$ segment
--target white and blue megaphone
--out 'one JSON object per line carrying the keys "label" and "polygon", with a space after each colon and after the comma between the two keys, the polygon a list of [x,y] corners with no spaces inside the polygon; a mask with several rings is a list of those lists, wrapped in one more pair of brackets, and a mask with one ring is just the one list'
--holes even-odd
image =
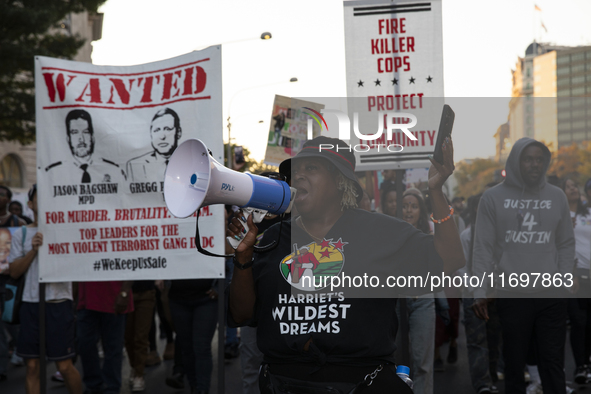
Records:
{"label": "white and blue megaphone", "polygon": [[[295,190],[284,181],[235,171],[224,167],[211,156],[205,144],[197,139],[190,139],[178,146],[170,158],[165,174],[164,187],[164,199],[169,210],[175,217],[186,218],[202,207],[217,204],[236,205],[243,208],[245,219],[252,213],[254,223],[260,222],[267,213],[278,215],[289,212],[295,195]],[[241,241],[228,236],[228,240],[235,249]],[[200,252],[211,255],[209,252],[204,252],[198,242],[196,242]],[[247,232],[248,226],[241,220]],[[197,235],[196,241],[200,239]]]}

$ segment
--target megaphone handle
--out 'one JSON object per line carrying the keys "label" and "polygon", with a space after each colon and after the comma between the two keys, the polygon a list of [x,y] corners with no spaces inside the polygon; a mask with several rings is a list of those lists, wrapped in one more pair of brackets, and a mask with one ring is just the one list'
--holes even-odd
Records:
{"label": "megaphone handle", "polygon": [[[250,230],[247,224],[248,218],[251,214],[253,217],[253,223],[260,223],[264,218],[268,211],[262,209],[246,207],[247,208],[241,208],[243,214],[242,217],[237,219],[242,223],[245,231],[239,237],[240,239],[228,236],[227,239],[231,246],[236,250],[240,244],[248,231]],[[259,247],[255,246],[255,252],[262,252],[267,250],[267,247]],[[275,240],[272,244],[267,246],[273,246]]]}
{"label": "megaphone handle", "polygon": [[[197,212],[196,222],[196,226],[195,243],[197,248],[199,252],[205,255],[213,257],[224,257],[222,258],[234,257],[234,254],[229,254],[221,255],[210,252],[202,248],[200,241],[199,222],[200,212],[200,208]],[[263,246],[254,246],[254,251],[257,253],[261,253],[270,251],[274,249],[278,246],[278,242],[274,239],[269,245]],[[281,238],[283,219],[280,223],[279,228],[278,240]],[[231,237],[227,237],[230,242],[230,239],[237,241]],[[248,215],[244,218],[247,219]],[[239,219],[241,222],[243,220]],[[239,245],[240,241],[237,245]],[[250,209],[251,208],[245,208]]]}
{"label": "megaphone handle", "polygon": [[[244,219],[248,220],[248,217],[252,214],[254,223],[260,223],[263,219],[266,213],[267,212],[259,209],[247,208],[242,208],[243,214],[242,218],[238,219],[243,225],[246,232],[240,235],[240,240],[231,237],[227,237],[228,241],[235,250],[238,247],[242,241],[246,233],[248,233],[249,229]],[[281,220],[279,225],[279,229],[278,236],[277,240],[273,240],[269,245],[261,246],[254,246],[254,251],[257,253],[262,253],[270,251],[274,249],[278,246],[278,241],[281,237],[283,220]]]}

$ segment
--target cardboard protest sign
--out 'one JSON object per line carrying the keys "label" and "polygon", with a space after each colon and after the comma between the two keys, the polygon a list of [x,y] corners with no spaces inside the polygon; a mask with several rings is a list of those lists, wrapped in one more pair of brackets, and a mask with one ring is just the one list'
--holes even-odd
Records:
{"label": "cardboard protest sign", "polygon": [[[36,56],[36,85],[37,163],[39,226],[44,235],[44,243],[40,253],[40,280],[44,282],[155,279],[202,278],[223,277],[223,260],[200,255],[195,248],[195,218],[179,219],[172,216],[166,207],[163,194],[164,176],[170,156],[178,145],[188,139],[197,138],[203,141],[218,161],[223,161],[222,122],[221,46],[216,46],[167,60],[129,67],[101,66]],[[212,206],[202,210],[200,221],[202,246],[216,253],[224,253],[224,219],[222,206]]]}
{"label": "cardboard protest sign", "polygon": [[[268,142],[264,162],[270,165],[278,166],[281,162],[294,156],[298,153],[307,139],[308,120],[314,112],[312,111],[320,112],[324,107],[324,105],[299,99],[276,95],[275,97],[271,119]],[[321,127],[316,123],[312,124],[313,136],[320,135]]]}
{"label": "cardboard protest sign", "polygon": [[[441,0],[423,1],[373,0],[369,1],[344,1],[344,12],[347,88],[349,119],[354,122],[354,113],[358,113],[359,129],[364,134],[376,134],[376,125],[383,123],[384,132],[377,139],[360,138],[356,135],[351,136],[351,146],[365,146],[356,151],[358,170],[417,168],[430,166],[427,155],[433,153],[443,102],[443,69]],[[389,136],[386,130],[389,124],[408,124],[410,131],[406,133],[396,126]],[[413,119],[408,114],[416,116],[416,125],[410,127]]]}

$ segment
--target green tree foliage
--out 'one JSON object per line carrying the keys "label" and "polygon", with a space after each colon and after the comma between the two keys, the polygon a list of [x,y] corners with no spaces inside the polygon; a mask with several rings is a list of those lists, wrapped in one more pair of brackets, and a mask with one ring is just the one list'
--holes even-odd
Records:
{"label": "green tree foliage", "polygon": [[484,190],[485,185],[493,181],[495,171],[503,169],[504,165],[489,159],[476,159],[470,162],[464,161],[457,164],[454,174],[458,183],[455,189],[455,194],[466,198],[473,195],[480,193]]}
{"label": "green tree foliage", "polygon": [[[561,180],[568,178],[573,179],[582,187],[591,176],[591,142],[582,142],[582,143],[563,146],[556,151],[552,153],[552,159],[546,175],[555,175]],[[504,165],[495,162],[487,159],[477,159],[470,162],[463,161],[457,164],[454,174],[458,183],[455,190],[456,194],[466,197],[482,192],[485,185],[493,180],[495,171],[504,168]]]}
{"label": "green tree foliage", "polygon": [[61,26],[68,13],[78,13],[84,11],[94,13],[105,0],[6,0],[0,3],[0,141],[12,140],[25,144],[35,141],[34,56],[46,56],[65,59],[72,59],[85,42],[79,37],[70,35],[66,26]]}
{"label": "green tree foliage", "polygon": [[580,144],[573,144],[569,146],[563,146],[553,153],[552,157],[552,161],[547,174],[556,175],[561,179],[570,178],[579,183],[579,185],[584,185],[585,181],[591,177],[591,143],[587,142],[584,142]]}
{"label": "green tree foliage", "polygon": [[264,172],[279,172],[279,168],[275,166],[272,166],[267,164],[262,161],[254,161],[254,165],[253,163],[249,168],[249,171],[254,174],[260,174]]}

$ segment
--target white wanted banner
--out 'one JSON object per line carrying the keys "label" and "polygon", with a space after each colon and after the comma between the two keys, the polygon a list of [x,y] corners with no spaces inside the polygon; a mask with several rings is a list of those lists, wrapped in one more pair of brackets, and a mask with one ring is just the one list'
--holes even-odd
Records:
{"label": "white wanted banner", "polygon": [[[386,133],[376,140],[364,140],[352,135],[351,145],[367,145],[357,153],[357,170],[366,170],[427,167],[431,164],[426,157],[433,152],[443,103],[443,69],[441,0],[422,1],[374,0],[369,1],[344,1],[344,7],[347,89],[348,98],[364,98],[349,100],[349,117],[353,123],[353,113],[358,112],[360,121],[360,131],[364,134],[374,134],[376,130],[376,117],[388,112],[411,113],[417,117],[417,124],[410,129],[418,140],[411,140],[408,135],[396,129],[391,139],[386,139]],[[408,123],[409,118],[394,118],[393,124]],[[395,145],[402,146],[402,152],[396,153]],[[438,98],[430,100],[427,104],[426,98]]]}
{"label": "white wanted banner", "polygon": [[[200,255],[195,248],[195,218],[175,219],[166,208],[163,193],[164,174],[171,154],[179,144],[190,138],[200,138],[220,162],[223,154],[222,124],[221,48],[217,46],[159,62],[127,67],[101,66],[36,56],[37,180],[38,184],[39,226],[44,235],[44,243],[40,253],[40,280],[45,282],[199,278],[224,277],[223,260]],[[222,206],[213,206],[203,210],[200,222],[202,246],[216,253],[224,252],[224,218]]]}

